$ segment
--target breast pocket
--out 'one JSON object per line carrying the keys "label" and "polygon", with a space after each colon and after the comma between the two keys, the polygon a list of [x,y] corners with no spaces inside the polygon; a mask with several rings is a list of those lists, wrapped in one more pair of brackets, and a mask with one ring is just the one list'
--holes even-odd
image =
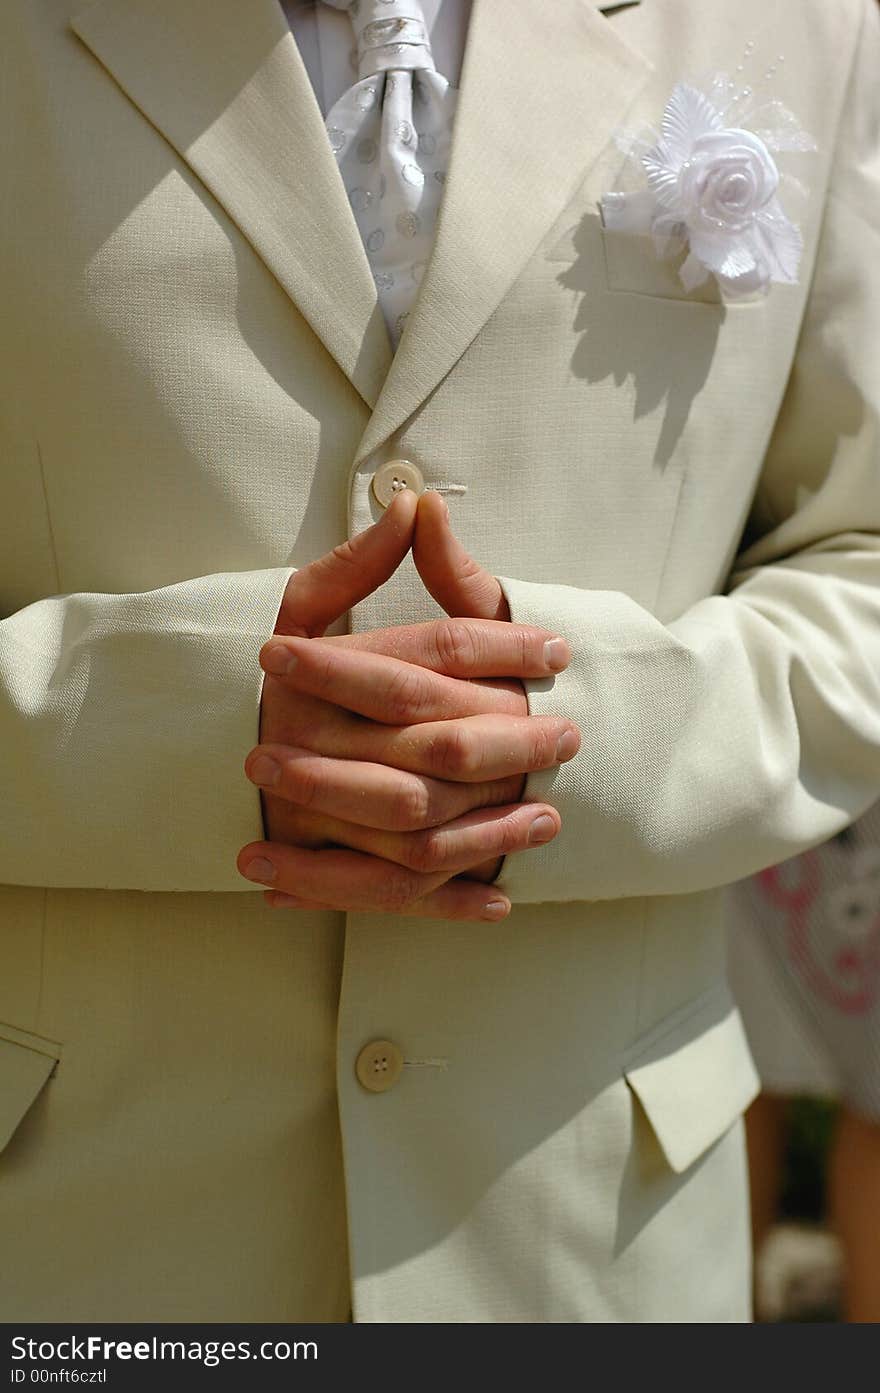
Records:
{"label": "breast pocket", "polygon": [[661,257],[651,237],[618,232],[600,226],[606,285],[610,291],[649,296],[715,306],[720,309],[723,303],[715,278],[710,276],[700,285],[688,292],[680,280],[679,269],[686,256],[684,249],[673,258]]}
{"label": "breast pocket", "polygon": [[56,1069],[61,1056],[60,1044],[0,1022],[0,1154],[6,1148],[26,1115]]}
{"label": "breast pocket", "polygon": [[764,304],[766,297],[759,295],[734,301],[723,301],[716,279],[711,275],[700,285],[688,292],[680,279],[679,270],[687,254],[686,247],[669,257],[660,255],[652,237],[607,228],[603,225],[596,200],[580,196],[567,210],[547,240],[544,252],[545,260],[570,268],[559,273],[562,283],[574,290],[602,289],[613,294],[639,295],[655,299],[711,308],[719,318],[731,309],[739,311],[757,308]]}

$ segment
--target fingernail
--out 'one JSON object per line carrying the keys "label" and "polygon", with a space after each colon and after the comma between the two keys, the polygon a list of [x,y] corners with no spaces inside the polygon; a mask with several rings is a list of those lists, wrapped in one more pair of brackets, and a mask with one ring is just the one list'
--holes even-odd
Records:
{"label": "fingernail", "polygon": [[249,862],[243,873],[246,878],[254,882],[265,884],[272,884],[276,876],[276,868],[267,858],[258,857]]}
{"label": "fingernail", "polygon": [[577,735],[573,730],[569,729],[559,739],[556,750],[556,759],[559,763],[564,762],[572,758],[576,753],[579,747],[579,741]]}
{"label": "fingernail", "polygon": [[273,787],[279,782],[281,774],[281,766],[268,755],[262,754],[255,759],[250,767],[250,779],[258,785],[266,787]]}
{"label": "fingernail", "polygon": [[545,814],[540,816],[534,820],[530,827],[528,840],[530,845],[539,845],[548,842],[556,835],[557,825],[554,819],[550,816]]}
{"label": "fingernail", "polygon": [[497,921],[503,918],[509,913],[510,905],[508,901],[497,899],[493,899],[483,907],[482,916],[485,919],[491,921]]}
{"label": "fingernail", "polygon": [[557,672],[561,671],[567,666],[570,659],[570,652],[567,644],[562,638],[555,638],[546,642],[544,646],[544,663],[550,671]]}
{"label": "fingernail", "polygon": [[296,664],[297,660],[284,645],[277,644],[269,647],[262,653],[262,664],[265,670],[274,675],[283,675],[290,671]]}
{"label": "fingernail", "polygon": [[284,907],[299,907],[302,902],[299,897],[282,892],[275,892],[272,898],[271,908]]}

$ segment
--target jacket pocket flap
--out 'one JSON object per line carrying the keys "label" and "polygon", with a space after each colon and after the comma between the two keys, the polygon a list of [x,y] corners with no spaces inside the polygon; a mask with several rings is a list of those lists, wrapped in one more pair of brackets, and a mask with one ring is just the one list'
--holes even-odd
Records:
{"label": "jacket pocket flap", "polygon": [[0,1153],[6,1147],[27,1112],[54,1070],[60,1057],[61,1047],[56,1043],[0,1023]]}
{"label": "jacket pocket flap", "polygon": [[670,1166],[678,1173],[687,1170],[733,1123],[760,1091],[760,1083],[735,1003],[727,990],[718,988],[664,1021],[653,1032],[639,1040],[625,1060],[624,1076],[641,1103]]}

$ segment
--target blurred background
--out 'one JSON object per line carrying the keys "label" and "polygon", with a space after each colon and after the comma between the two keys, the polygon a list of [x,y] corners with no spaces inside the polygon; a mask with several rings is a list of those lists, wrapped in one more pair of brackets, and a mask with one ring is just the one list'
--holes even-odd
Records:
{"label": "blurred background", "polygon": [[880,802],[854,824],[823,845],[727,888],[729,974],[764,1089],[746,1115],[752,1205],[756,1318],[763,1321],[880,1321]]}
{"label": "blurred background", "polygon": [[823,1322],[843,1320],[843,1257],[840,1243],[828,1221],[826,1192],[831,1142],[839,1106],[830,1100],[799,1098],[787,1103],[786,1132],[778,1210],[757,1254],[755,1290],[756,1318],[766,1322]]}

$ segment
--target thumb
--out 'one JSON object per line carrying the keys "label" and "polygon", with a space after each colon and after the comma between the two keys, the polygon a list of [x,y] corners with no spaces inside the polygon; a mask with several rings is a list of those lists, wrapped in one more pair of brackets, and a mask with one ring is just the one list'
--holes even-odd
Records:
{"label": "thumb", "polygon": [[469,556],[452,531],[445,501],[435,490],[427,490],[419,499],[412,550],[416,567],[427,590],[449,616],[509,621],[511,613],[498,580]]}
{"label": "thumb", "polygon": [[328,626],[390,578],[411,547],[417,502],[416,494],[407,488],[397,495],[377,523],[298,571],[290,578],[282,601],[274,633],[311,637],[321,636]]}

